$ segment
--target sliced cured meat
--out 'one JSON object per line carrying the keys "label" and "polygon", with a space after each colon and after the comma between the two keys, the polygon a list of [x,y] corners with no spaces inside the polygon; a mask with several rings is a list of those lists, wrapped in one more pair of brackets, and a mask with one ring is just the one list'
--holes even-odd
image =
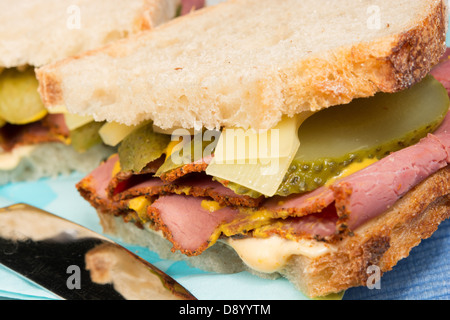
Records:
{"label": "sliced cured meat", "polygon": [[168,182],[172,182],[190,173],[199,172],[204,172],[211,161],[212,161],[213,157],[211,154],[210,156],[208,156],[188,164],[186,164],[180,167],[170,171],[164,173],[159,177],[163,180]]}
{"label": "sliced cured meat", "polygon": [[443,145],[433,136],[424,139],[415,145],[392,154],[373,165],[334,184],[331,188],[335,192],[336,207],[343,223],[353,230],[385,211],[412,188],[432,174],[447,166],[448,155]]}
{"label": "sliced cured meat", "polygon": [[261,238],[268,237],[272,235],[277,235],[285,239],[306,238],[313,238],[320,241],[324,241],[328,237],[336,233],[336,227],[338,222],[338,218],[335,206],[332,204],[320,211],[306,216],[298,217],[289,217],[283,220],[277,220],[274,222],[263,226],[253,231],[252,236]]}
{"label": "sliced cured meat", "polygon": [[[174,194],[161,197],[148,207],[149,214],[158,230],[163,230],[166,237],[173,245],[173,250],[179,250],[187,255],[198,255],[214,243],[222,235],[229,237],[251,235],[265,237],[275,233],[281,236],[287,236],[292,233],[310,238],[316,236],[324,237],[328,236],[336,231],[337,214],[332,205],[324,206],[317,206],[317,201],[322,203],[322,196],[330,200],[328,193],[322,192],[314,192],[292,200],[291,205],[295,204],[304,209],[302,218],[294,218],[288,215],[291,213],[278,211],[279,207],[271,203],[268,207],[263,206],[259,208],[226,207],[211,213],[202,206],[202,202],[206,198],[184,196]],[[203,224],[207,227],[200,232],[197,227]],[[297,211],[299,215],[301,210]]]}
{"label": "sliced cured meat", "polygon": [[114,201],[108,197],[107,188],[112,178],[118,162],[118,155],[114,155],[94,170],[87,176],[79,182],[76,186],[81,196],[91,204],[95,208],[100,211],[111,214],[119,214],[122,212],[127,211],[127,203],[124,201]]}
{"label": "sliced cured meat", "polygon": [[[142,181],[150,179],[154,173],[156,173],[159,167],[163,164],[164,160],[164,155],[146,165],[146,166],[141,172],[137,173],[129,171],[128,172],[117,170],[118,172],[114,174],[112,178],[107,187],[108,198],[109,197],[113,199],[116,195]],[[119,157],[115,157],[116,164],[114,165],[120,166],[119,161]]]}
{"label": "sliced cured meat", "polygon": [[430,72],[436,79],[442,83],[449,93],[450,95],[450,76],[449,78],[450,72],[450,48],[447,48],[447,49],[442,58],[441,57],[441,62],[435,67]]}
{"label": "sliced cured meat", "polygon": [[313,191],[305,194],[294,194],[287,197],[281,197],[277,196],[269,199],[262,204],[265,209],[273,212],[274,217],[283,217],[292,216],[299,217],[322,211],[335,201],[333,191],[325,187],[321,187]]}
{"label": "sliced cured meat", "polygon": [[120,171],[119,155],[115,154],[76,185],[82,196],[94,206],[102,211],[107,212],[112,209],[115,212],[120,212],[125,209],[127,201],[135,197],[144,196],[148,197],[169,194],[181,194],[190,195],[196,197],[208,197],[216,201],[222,206],[234,206],[257,207],[263,201],[263,197],[256,199],[243,195],[238,195],[210,177],[203,173],[196,174],[194,173],[180,178],[173,182],[167,182],[153,176],[152,172],[154,173],[161,161],[157,160],[147,166],[148,170],[139,174],[135,174]]}
{"label": "sliced cured meat", "polygon": [[235,194],[231,189],[225,187],[220,183],[205,174],[196,174],[194,173],[179,179],[173,182],[166,182],[156,177],[150,176],[133,176],[127,181],[129,188],[114,193],[113,199],[118,200],[123,200],[144,195],[147,196],[152,196],[169,193],[190,195],[196,197],[209,197],[215,200],[222,206],[233,206],[256,207],[263,201],[263,197],[255,199],[248,196]]}
{"label": "sliced cured meat", "polygon": [[67,126],[65,119],[64,114],[48,114],[48,115],[44,117],[41,121],[43,126],[49,129],[52,134],[61,136],[65,137],[69,137],[70,133],[70,131],[68,127]]}
{"label": "sliced cured meat", "polygon": [[181,15],[185,15],[189,13],[193,10],[197,10],[203,8],[205,5],[205,0],[182,0],[182,8]]}
{"label": "sliced cured meat", "polygon": [[68,137],[68,130],[66,126],[62,115],[51,115],[49,114],[41,120],[33,123],[22,125],[15,125],[7,124],[0,129],[0,145],[4,151],[11,151],[17,146],[31,145],[39,143],[52,142],[64,142]]}
{"label": "sliced cured meat", "polygon": [[178,250],[187,255],[195,255],[199,254],[209,247],[219,236],[219,226],[223,224],[231,221],[239,214],[238,210],[227,207],[211,212],[205,209],[201,205],[203,198],[192,197],[181,195],[170,195],[161,197],[152,204],[148,209],[149,214],[158,227],[158,230],[162,230],[166,238],[174,244],[173,251]]}
{"label": "sliced cured meat", "polygon": [[[191,195],[195,197],[209,197],[213,199],[223,206],[235,206],[256,207],[260,205],[264,198],[253,198],[249,196],[236,194],[231,189],[227,188],[204,173],[204,169],[198,169],[199,173],[193,168],[199,164],[202,166],[210,161],[210,158],[206,158],[191,165],[186,165],[178,170],[177,177],[173,179],[161,179],[153,175],[163,162],[164,158],[160,158],[147,165],[145,169],[139,173],[125,172],[119,170],[111,176],[111,173],[103,172],[108,175],[110,180],[107,186],[107,197],[114,201],[121,201],[140,196],[152,196],[171,193]],[[119,159],[117,156],[109,160],[116,163],[110,165],[111,167],[118,166],[120,169]]]}

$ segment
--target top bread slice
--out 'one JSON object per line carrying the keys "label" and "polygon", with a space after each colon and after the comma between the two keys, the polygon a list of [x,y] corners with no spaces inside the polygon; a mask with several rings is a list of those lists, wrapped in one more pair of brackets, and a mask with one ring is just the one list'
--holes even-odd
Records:
{"label": "top bread slice", "polygon": [[447,8],[444,0],[355,1],[351,0],[330,1],[322,0],[230,0],[222,4],[200,10],[187,16],[175,19],[155,29],[85,54],[37,70],[41,95],[46,106],[51,107],[65,105],[71,112],[83,115],[93,115],[96,120],[116,121],[130,126],[149,119],[163,129],[178,127],[192,128],[202,126],[210,129],[225,126],[261,129],[271,128],[279,122],[283,115],[292,115],[307,110],[319,110],[333,105],[344,104],[356,98],[373,96],[376,92],[395,92],[409,87],[423,78],[444,53],[447,24]]}
{"label": "top bread slice", "polygon": [[103,46],[110,42],[144,30],[150,29],[174,17],[180,0],[47,0],[43,1],[27,0],[16,0],[12,1],[0,0],[0,67],[8,68],[29,65],[39,67],[80,53],[89,50]]}

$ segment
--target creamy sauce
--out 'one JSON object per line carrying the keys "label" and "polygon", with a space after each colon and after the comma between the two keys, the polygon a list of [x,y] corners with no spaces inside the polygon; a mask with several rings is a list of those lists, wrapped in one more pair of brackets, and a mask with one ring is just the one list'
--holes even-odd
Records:
{"label": "creamy sauce", "polygon": [[249,266],[254,269],[261,272],[270,273],[275,272],[283,268],[291,257],[295,255],[305,256],[311,258],[316,258],[331,252],[335,249],[333,246],[328,244],[310,240],[293,241],[284,239],[277,236],[263,239],[255,238],[241,239],[237,240],[231,239],[227,239],[227,244],[231,246],[238,254],[243,261]]}
{"label": "creamy sauce", "polygon": [[36,147],[34,146],[21,146],[19,147],[15,147],[12,151],[8,152],[0,152],[0,170],[10,170],[15,169],[23,158],[29,156],[31,153]]}

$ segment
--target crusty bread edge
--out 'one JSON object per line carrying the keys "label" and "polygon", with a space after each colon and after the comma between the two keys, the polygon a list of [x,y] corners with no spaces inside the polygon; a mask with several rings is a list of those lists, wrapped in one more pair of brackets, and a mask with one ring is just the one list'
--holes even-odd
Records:
{"label": "crusty bread edge", "polygon": [[[368,42],[364,42],[336,49],[329,53],[323,53],[311,56],[305,60],[279,69],[276,74],[269,74],[253,86],[252,93],[252,100],[248,102],[256,105],[269,112],[261,112],[254,121],[255,126],[267,129],[267,124],[275,125],[281,118],[282,114],[293,115],[308,110],[316,111],[330,106],[348,103],[356,98],[369,97],[378,92],[397,92],[409,87],[421,80],[439,60],[446,48],[446,34],[448,22],[447,7],[444,0],[435,3],[423,20],[417,21],[404,32]],[[114,43],[104,48],[91,51],[79,56],[66,59],[59,62],[36,70],[39,81],[39,92],[45,105],[50,108],[64,104],[64,93],[62,89],[62,80],[58,69],[74,60],[102,52],[111,55],[121,55],[132,50],[133,46],[143,41],[140,37],[152,37],[152,31]],[[210,7],[161,25],[158,29],[170,27],[198,15],[202,15],[216,8]],[[224,119],[212,119],[204,124],[209,127],[216,127],[226,125],[236,125]],[[281,92],[282,97],[281,102],[278,98],[277,92]],[[322,70],[319,74],[312,70]]]}
{"label": "crusty bread edge", "polygon": [[431,176],[410,191],[391,208],[381,215],[354,232],[354,236],[348,237],[334,247],[331,252],[316,258],[311,258],[304,256],[294,256],[289,260],[284,269],[272,274],[261,273],[252,269],[243,262],[232,248],[223,243],[218,242],[201,255],[193,257],[187,257],[178,252],[169,252],[172,246],[170,242],[155,233],[137,228],[134,224],[124,222],[123,217],[116,217],[109,213],[98,212],[101,224],[105,233],[115,236],[127,242],[148,247],[159,254],[165,259],[178,260],[185,260],[192,266],[208,271],[223,273],[231,273],[247,271],[264,278],[274,279],[283,275],[301,291],[310,297],[322,297],[332,293],[338,293],[350,288],[365,285],[370,275],[368,271],[368,266],[378,266],[381,274],[390,270],[402,259],[407,257],[412,249],[424,239],[429,238],[438,227],[440,223],[450,217],[450,165]]}
{"label": "crusty bread edge", "polygon": [[[332,106],[348,103],[357,98],[369,97],[379,92],[397,92],[410,87],[424,78],[439,61],[446,49],[446,34],[448,26],[447,6],[444,0],[440,0],[430,11],[423,20],[415,22],[413,26],[401,33],[388,36],[371,42],[362,42],[350,47],[339,48],[331,54],[319,54],[308,59],[295,66],[281,71],[279,76],[283,84],[283,99],[285,103],[283,113],[290,115],[304,111],[311,110],[315,111]],[[320,74],[308,70],[322,70]],[[270,81],[262,84],[263,87],[270,85]]]}
{"label": "crusty bread edge", "polygon": [[[382,91],[391,92],[403,90],[410,87],[421,80],[428,74],[430,69],[439,62],[446,49],[446,35],[448,27],[448,9],[445,0],[441,0],[425,19],[413,28],[402,33],[398,38],[389,55],[382,59],[387,63],[389,71],[386,83],[380,82],[378,85]],[[364,56],[371,52],[370,48],[365,48],[366,43],[352,50],[352,55],[355,59],[355,61],[364,60]]]}

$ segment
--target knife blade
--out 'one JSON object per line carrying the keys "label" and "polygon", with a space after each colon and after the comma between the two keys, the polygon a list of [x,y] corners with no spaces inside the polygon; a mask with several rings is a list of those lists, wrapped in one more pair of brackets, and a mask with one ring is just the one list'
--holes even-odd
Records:
{"label": "knife blade", "polygon": [[26,204],[17,204],[0,209],[0,264],[55,294],[59,298],[69,300],[197,300],[192,294],[172,278],[145,260],[108,238],[82,226],[40,209]]}

